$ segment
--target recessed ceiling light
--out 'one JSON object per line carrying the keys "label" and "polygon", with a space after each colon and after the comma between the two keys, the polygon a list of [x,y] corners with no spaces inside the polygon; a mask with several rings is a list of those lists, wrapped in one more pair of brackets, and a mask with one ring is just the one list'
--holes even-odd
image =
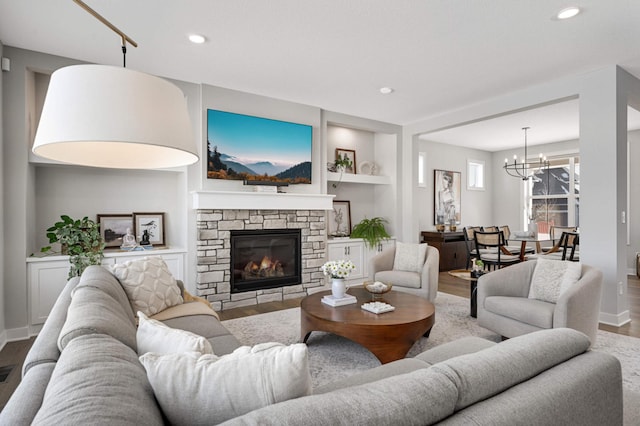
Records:
{"label": "recessed ceiling light", "polygon": [[191,42],[197,44],[201,44],[205,42],[206,40],[207,39],[203,36],[198,34],[192,34],[188,37]]}
{"label": "recessed ceiling light", "polygon": [[562,20],[571,18],[579,14],[581,10],[580,9],[580,8],[576,6],[571,6],[573,7],[568,7],[563,9],[556,15],[558,19]]}
{"label": "recessed ceiling light", "polygon": [[389,87],[383,87],[379,89],[379,90],[381,94],[391,94],[394,90],[393,88]]}

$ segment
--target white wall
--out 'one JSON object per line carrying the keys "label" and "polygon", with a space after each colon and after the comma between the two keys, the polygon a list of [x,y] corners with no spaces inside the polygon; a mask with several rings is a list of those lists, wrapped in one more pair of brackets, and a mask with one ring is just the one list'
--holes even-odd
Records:
{"label": "white wall", "polygon": [[[636,274],[636,253],[640,251],[640,185],[636,184],[640,181],[640,167],[635,166],[629,168],[629,201],[628,218],[629,242],[627,252],[627,258],[628,274]],[[629,158],[632,165],[640,158],[640,130],[629,132],[628,136],[630,153]]]}
{"label": "white wall", "polygon": [[[3,173],[0,173],[0,271],[4,271],[4,256],[5,252],[4,223],[4,180]],[[5,311],[4,304],[4,286],[6,282],[3,273],[0,277],[0,282],[2,285],[2,289],[0,289],[0,349],[3,347],[6,341],[6,333],[4,315]],[[3,119],[4,113],[3,90],[4,72],[0,70],[0,164],[4,165],[3,155],[4,149],[4,141],[3,136],[4,132]],[[4,47],[0,41],[0,57],[2,59]]]}
{"label": "white wall", "polygon": [[[420,139],[417,143],[419,152],[426,152],[425,174],[426,172],[426,187],[418,187],[417,178],[413,183],[413,195],[414,205],[413,210],[418,217],[419,231],[435,230],[434,209],[434,169],[461,172],[461,219],[460,230],[465,226],[476,226],[499,225],[494,222],[494,205],[492,201],[492,195],[495,191],[493,183],[495,172],[491,162],[492,156],[489,152],[462,147],[432,142]],[[485,191],[468,190],[466,184],[468,176],[467,169],[467,159],[485,161]],[[414,161],[417,165],[417,157]]]}

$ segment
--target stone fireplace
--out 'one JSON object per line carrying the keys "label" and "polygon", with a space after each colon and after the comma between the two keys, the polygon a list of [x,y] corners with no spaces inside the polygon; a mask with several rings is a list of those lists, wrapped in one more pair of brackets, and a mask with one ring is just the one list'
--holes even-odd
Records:
{"label": "stone fireplace", "polygon": [[[323,286],[325,282],[325,278],[320,269],[325,260],[326,250],[326,208],[304,210],[293,209],[289,210],[213,209],[201,208],[202,202],[196,198],[194,205],[197,211],[197,294],[209,300],[215,310],[219,310],[302,297],[309,294],[309,290]],[[243,264],[233,264],[236,255],[232,255],[231,245],[232,233],[239,235],[246,235],[246,231],[264,231],[267,236],[274,230],[296,230],[299,234],[299,275],[286,283],[274,284],[274,281],[267,280],[267,285],[259,288],[232,289],[233,270],[246,268],[248,261]],[[250,261],[262,263],[263,252],[259,259]],[[261,251],[257,249],[245,247],[246,251]],[[262,205],[254,200],[253,205]]]}

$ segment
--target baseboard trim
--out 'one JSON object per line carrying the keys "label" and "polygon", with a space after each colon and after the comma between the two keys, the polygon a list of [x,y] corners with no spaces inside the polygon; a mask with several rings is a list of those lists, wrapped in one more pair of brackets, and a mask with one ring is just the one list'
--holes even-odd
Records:
{"label": "baseboard trim", "polygon": [[0,334],[0,352],[5,347],[8,342],[7,338],[7,334],[6,330],[3,330]]}
{"label": "baseboard trim", "polygon": [[612,314],[604,312],[600,312],[599,321],[600,323],[612,326],[619,327],[631,322],[629,309],[618,314]]}
{"label": "baseboard trim", "polygon": [[19,328],[9,329],[5,330],[6,334],[7,342],[17,341],[22,340],[29,339],[31,336],[29,332],[29,327],[21,327]]}

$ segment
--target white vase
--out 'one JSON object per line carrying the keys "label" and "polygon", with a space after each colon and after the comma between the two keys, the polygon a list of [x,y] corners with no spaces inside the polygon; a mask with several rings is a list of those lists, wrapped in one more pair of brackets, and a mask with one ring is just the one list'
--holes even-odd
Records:
{"label": "white vase", "polygon": [[332,278],[332,294],[334,298],[343,298],[345,295],[347,288],[348,288],[345,282],[345,279],[336,278]]}

